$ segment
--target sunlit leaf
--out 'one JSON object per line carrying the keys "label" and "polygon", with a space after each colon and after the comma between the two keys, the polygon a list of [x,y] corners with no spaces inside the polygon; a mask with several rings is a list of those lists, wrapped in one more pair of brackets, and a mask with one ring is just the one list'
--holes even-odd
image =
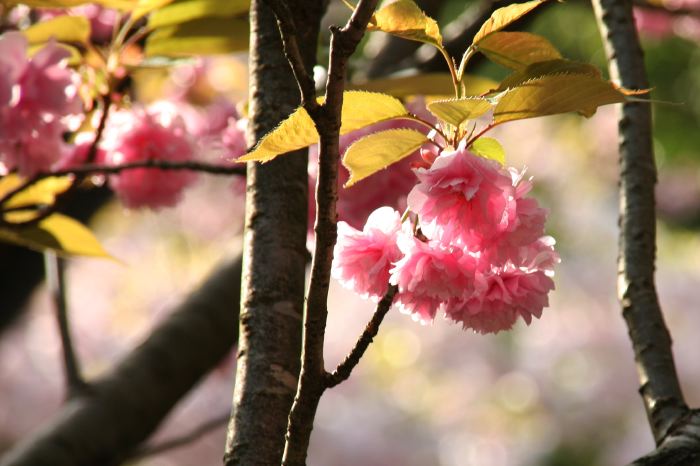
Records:
{"label": "sunlit leaf", "polygon": [[[72,183],[72,178],[63,176],[65,177],[50,177],[42,180],[25,189],[13,196],[4,206],[8,208],[14,208],[27,205],[45,205],[53,203],[56,196],[69,188]],[[4,197],[8,193],[19,187],[26,181],[15,174],[10,174],[0,179],[0,197]]]}
{"label": "sunlit leaf", "polygon": [[88,228],[69,217],[59,214],[53,214],[35,225],[20,229],[0,229],[0,240],[10,242],[41,251],[49,249],[63,255],[78,255],[111,258]]}
{"label": "sunlit leaf", "polygon": [[[317,142],[319,137],[314,124],[306,110],[300,107],[296,110],[276,128],[265,136],[251,152],[237,159],[238,162],[253,161],[265,162],[273,159],[278,155],[306,147]],[[343,102],[340,133],[345,134],[372,124],[407,114],[407,110],[399,100],[389,95],[360,91],[346,91],[343,95]]]}
{"label": "sunlit leaf", "polygon": [[248,21],[242,18],[203,18],[172,26],[163,27],[156,30],[149,36],[146,42],[145,52],[147,56],[161,55],[166,56],[180,56],[203,55],[225,54],[237,51],[247,50],[249,35]]}
{"label": "sunlit leaf", "polygon": [[432,102],[427,106],[428,110],[438,118],[457,127],[466,121],[470,119],[478,118],[490,110],[492,106],[491,102],[483,98],[473,97],[468,98],[445,100]]}
{"label": "sunlit leaf", "polygon": [[442,47],[442,37],[437,22],[428,16],[411,0],[398,0],[379,9],[373,16],[369,24],[367,29],[371,31],[381,31],[407,39],[427,43],[438,47]]}
{"label": "sunlit leaf", "polygon": [[512,4],[495,10],[487,21],[483,23],[481,27],[475,36],[472,43],[476,45],[484,38],[490,34],[506,27],[510,24],[516,21],[548,0],[533,0],[524,3]]}
{"label": "sunlit leaf", "polygon": [[371,134],[356,141],[348,148],[343,159],[343,164],[350,172],[350,177],[344,187],[349,187],[361,180],[408,156],[429,141],[426,135],[416,130],[402,128],[404,129],[392,129]]}
{"label": "sunlit leaf", "polygon": [[167,5],[174,0],[139,0],[136,6],[131,12],[131,20],[135,21],[153,11],[163,7]]}
{"label": "sunlit leaf", "polygon": [[544,37],[526,32],[505,32],[501,31],[490,34],[485,37],[477,44],[476,49],[485,55],[494,62],[511,69],[521,70],[534,63],[562,58],[560,52]]}
{"label": "sunlit leaf", "polygon": [[582,74],[597,78],[601,78],[601,73],[599,69],[592,65],[563,59],[556,59],[554,60],[540,62],[531,64],[521,71],[517,71],[506,77],[500,84],[496,91],[501,91],[515,87],[534,78],[540,78],[548,75],[567,74]]}
{"label": "sunlit leaf", "polygon": [[59,42],[86,43],[89,41],[90,33],[90,22],[86,17],[62,15],[37,23],[22,31],[23,35],[27,38],[29,44],[41,44],[48,41],[52,38]]}
{"label": "sunlit leaf", "polygon": [[505,152],[502,146],[497,140],[492,138],[482,137],[473,142],[470,147],[471,152],[486,158],[488,158],[496,161],[505,166]]}
{"label": "sunlit leaf", "polygon": [[175,1],[168,5],[154,12],[149,16],[148,25],[152,29],[179,24],[197,19],[212,17],[227,18],[242,14],[248,11],[250,7],[250,0],[229,0],[225,1],[217,0],[184,0],[180,1]]}
{"label": "sunlit leaf", "polygon": [[494,109],[494,123],[500,123],[515,120],[569,112],[577,112],[587,117],[592,116],[600,105],[625,102],[625,96],[609,82],[594,76],[583,74],[564,74],[562,75],[551,75],[533,79],[505,92],[500,98]]}

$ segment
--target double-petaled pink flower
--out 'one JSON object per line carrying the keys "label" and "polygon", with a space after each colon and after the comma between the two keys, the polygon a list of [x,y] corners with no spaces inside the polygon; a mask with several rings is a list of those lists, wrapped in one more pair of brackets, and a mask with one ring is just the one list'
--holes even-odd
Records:
{"label": "double-petaled pink flower", "polygon": [[[431,167],[415,169],[418,183],[408,195],[408,207],[415,215],[418,229],[415,235],[412,228],[401,228],[393,222],[399,255],[388,269],[386,255],[364,253],[362,248],[347,248],[349,237],[354,244],[373,241],[367,233],[368,224],[362,232],[344,226],[339,229],[339,246],[335,252],[334,275],[341,278],[342,284],[364,295],[371,295],[367,289],[386,290],[386,283],[375,283],[388,275],[388,282],[399,287],[395,303],[400,310],[423,322],[431,321],[438,312],[468,328],[481,333],[493,333],[511,328],[519,317],[529,324],[533,316],[539,318],[544,307],[548,305],[548,292],[555,288],[552,280],[553,266],[560,260],[554,249],[554,239],[544,236],[544,223],[547,213],[534,199],[527,196],[532,186],[530,180],[523,180],[523,173],[506,169],[496,162],[470,153],[463,142],[456,150],[444,151],[435,157]],[[382,215],[396,219],[399,214],[392,209],[383,208],[370,215],[373,224],[381,223],[378,216]],[[395,251],[390,235],[382,238],[381,249]],[[378,268],[382,270],[382,275],[367,273]]]}

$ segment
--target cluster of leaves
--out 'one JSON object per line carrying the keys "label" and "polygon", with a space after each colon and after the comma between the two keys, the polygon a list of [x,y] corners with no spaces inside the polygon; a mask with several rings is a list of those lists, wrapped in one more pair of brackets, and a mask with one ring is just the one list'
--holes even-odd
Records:
{"label": "cluster of leaves", "polygon": [[[468,138],[467,148],[477,154],[503,162],[505,153],[496,140],[482,137],[491,128],[506,122],[549,115],[574,112],[590,118],[601,105],[623,102],[635,93],[618,87],[603,78],[599,70],[591,65],[564,59],[556,48],[544,37],[532,33],[502,31],[508,26],[548,0],[537,0],[506,6],[495,11],[479,30],[458,64],[445,50],[440,30],[435,20],[425,15],[412,0],[399,0],[379,9],[370,22],[369,30],[383,32],[435,46],[445,58],[450,70],[453,98],[437,95],[434,89],[444,89],[445,76],[439,74],[385,80],[357,87],[367,89],[345,91],[342,113],[341,135],[382,121],[393,119],[407,119],[417,121],[434,129],[433,139],[414,129],[392,129],[371,134],[355,142],[345,153],[343,163],[352,173],[346,187],[379,171],[409,155],[424,144],[433,143],[454,147],[463,139]],[[255,149],[237,160],[266,162],[281,154],[305,147],[318,141],[318,135],[309,114],[301,107],[258,143]],[[500,84],[484,78],[465,74],[469,59],[479,52],[494,62],[512,71]],[[427,94],[427,109],[438,121],[437,125],[410,113],[398,98],[412,94]],[[477,126],[489,113],[490,117],[477,132]]]}

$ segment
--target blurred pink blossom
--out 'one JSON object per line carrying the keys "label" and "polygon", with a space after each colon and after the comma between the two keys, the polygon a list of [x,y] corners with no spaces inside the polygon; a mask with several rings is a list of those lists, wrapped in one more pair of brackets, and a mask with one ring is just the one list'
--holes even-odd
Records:
{"label": "blurred pink blossom", "polygon": [[0,131],[0,162],[5,171],[15,169],[22,175],[30,176],[39,171],[50,169],[53,164],[71,153],[69,146],[63,141],[63,133],[74,129],[82,117],[82,103],[77,93],[79,82],[78,74],[66,67],[69,52],[51,41],[37,52],[32,59],[27,57],[27,42],[20,32],[10,32],[0,36]]}
{"label": "blurred pink blossom", "polygon": [[[143,160],[158,160],[181,162],[192,160],[194,156],[194,144],[186,131],[184,121],[173,111],[168,111],[169,107],[156,104],[148,109],[138,108],[117,111],[110,115],[102,144],[105,154],[106,163],[116,165]],[[196,174],[185,170],[167,170],[139,168],[125,171],[109,178],[110,185],[127,208],[145,207],[154,208],[173,206],[180,200],[182,190],[194,181]]]}

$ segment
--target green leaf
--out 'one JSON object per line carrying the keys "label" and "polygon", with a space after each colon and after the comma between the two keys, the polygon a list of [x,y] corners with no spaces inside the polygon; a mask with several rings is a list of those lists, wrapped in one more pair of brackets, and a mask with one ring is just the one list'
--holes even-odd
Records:
{"label": "green leaf", "polygon": [[617,89],[609,82],[594,76],[583,74],[562,74],[545,76],[533,79],[503,93],[494,110],[494,123],[498,124],[509,121],[570,112],[577,112],[586,117],[592,116],[599,106],[614,103],[620,103],[625,101],[625,95]]}
{"label": "green leaf", "polygon": [[401,129],[392,129],[371,134],[356,141],[348,148],[343,159],[343,164],[350,172],[350,178],[344,186],[349,187],[369,176],[408,156],[429,141],[428,136],[418,131],[405,128]]}
{"label": "green leaf", "polygon": [[486,36],[477,44],[476,49],[488,57],[491,61],[511,69],[521,70],[534,63],[562,58],[560,52],[544,37],[526,32],[495,32]]}
{"label": "green leaf", "polygon": [[[395,96],[402,99],[412,95],[435,96],[444,96],[448,97],[454,95],[454,87],[449,73],[426,73],[417,75],[391,77],[369,81],[352,85],[351,88],[384,93]],[[465,95],[479,95],[492,89],[499,85],[491,79],[478,76],[467,76],[464,81],[465,87]]]}
{"label": "green leaf", "polygon": [[491,109],[492,103],[483,98],[473,97],[468,98],[454,99],[449,100],[435,101],[427,105],[428,110],[438,118],[456,127],[458,127],[467,120],[480,117]]}
{"label": "green leaf", "polygon": [[217,0],[183,0],[181,1],[176,1],[154,12],[149,16],[148,23],[148,27],[152,29],[179,24],[198,19],[210,17],[228,18],[245,13],[250,9],[250,0],[229,0],[225,1]]}
{"label": "green leaf", "polygon": [[502,165],[505,165],[505,151],[499,142],[495,139],[486,137],[483,137],[476,140],[471,144],[470,149],[473,153],[483,157],[497,161]]}
{"label": "green leaf", "polygon": [[601,78],[601,72],[593,65],[562,59],[553,60],[535,63],[531,64],[521,71],[517,71],[506,77],[500,84],[496,91],[503,91],[507,89],[516,87],[532,79],[539,78],[549,75],[566,74],[579,74],[586,75],[597,78]]}
{"label": "green leaf", "polygon": [[481,27],[474,37],[472,44],[477,45],[483,39],[490,34],[500,30],[506,27],[548,0],[533,0],[524,3],[512,4],[498,9],[493,12],[491,16]]}
{"label": "green leaf", "polygon": [[138,2],[134,9],[131,11],[130,20],[135,21],[146,15],[152,11],[156,10],[165,6],[172,2],[174,0],[138,0]]}
{"label": "green leaf", "polygon": [[52,38],[60,42],[80,43],[85,44],[89,42],[90,32],[90,22],[86,17],[62,15],[37,23],[22,31],[22,33],[31,45],[45,43]]}
{"label": "green leaf", "polygon": [[40,251],[49,249],[63,255],[75,255],[111,258],[88,228],[69,217],[59,214],[53,214],[35,225],[20,229],[0,229],[0,240],[17,244]]}
{"label": "green leaf", "polygon": [[155,30],[148,38],[146,42],[145,52],[147,56],[161,55],[166,56],[182,56],[223,54],[247,50],[249,35],[248,21],[241,18],[203,18],[172,26],[169,26]]}
{"label": "green leaf", "polygon": [[[299,107],[275,129],[263,137],[254,150],[236,160],[240,162],[254,161],[265,162],[272,160],[278,155],[303,148],[318,142],[319,137],[312,119],[303,107]],[[341,113],[341,124],[340,133],[345,134],[375,123],[408,114],[407,110],[399,100],[389,95],[360,91],[346,91],[343,95],[343,105]]]}
{"label": "green leaf", "polygon": [[370,31],[381,31],[407,39],[427,43],[442,49],[442,37],[437,22],[428,16],[411,0],[399,0],[381,8],[374,14],[367,28]]}

